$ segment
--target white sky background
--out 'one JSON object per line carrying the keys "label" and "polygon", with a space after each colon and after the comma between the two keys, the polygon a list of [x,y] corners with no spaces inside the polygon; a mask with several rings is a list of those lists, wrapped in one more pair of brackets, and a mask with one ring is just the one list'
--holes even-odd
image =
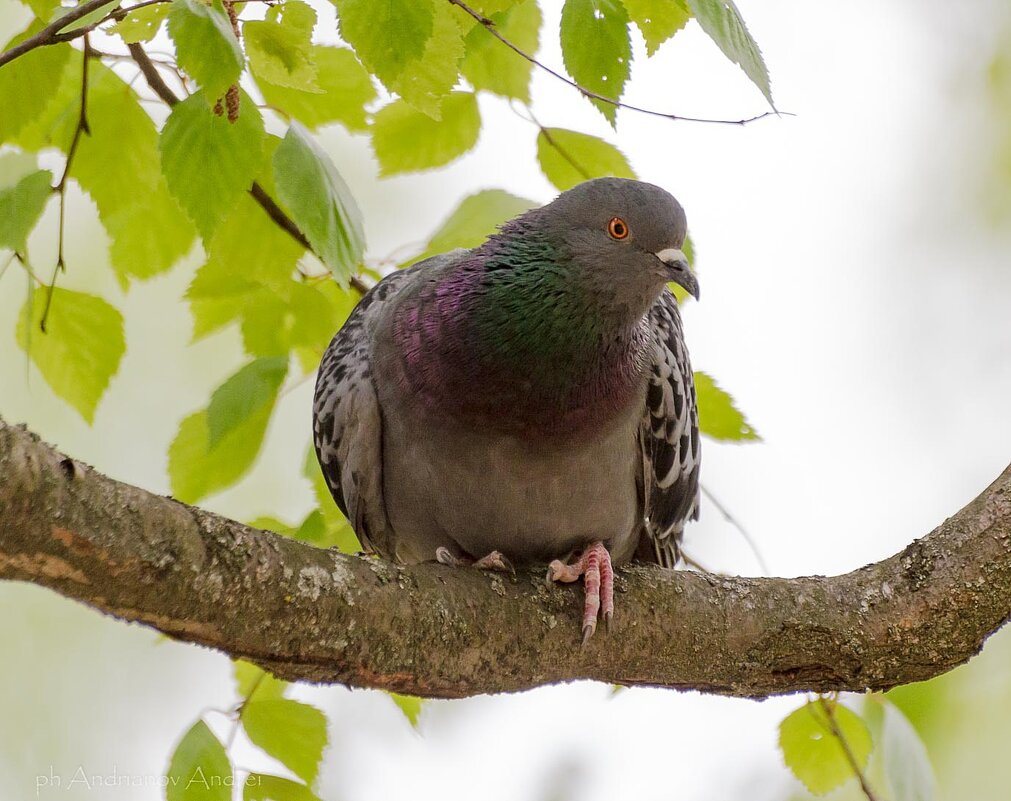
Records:
{"label": "white sky background", "polygon": [[[776,575],[840,573],[893,553],[958,509],[998,474],[1011,455],[1011,236],[982,222],[989,144],[984,100],[985,68],[1007,16],[1000,3],[739,1],[739,6],[769,65],[777,105],[799,116],[732,127],[675,123],[621,111],[617,138],[590,105],[549,76],[536,75],[534,107],[542,123],[596,133],[620,145],[642,177],[672,190],[685,206],[698,253],[702,300],[684,312],[693,361],[734,394],[765,442],[741,447],[705,444],[703,481],[747,526]],[[547,800],[552,782],[579,799],[770,799],[783,797],[791,786],[775,747],[775,725],[800,699],[751,702],[635,689],[610,698],[608,687],[584,683],[517,695],[431,703],[416,734],[389,701],[372,692],[300,689],[329,713],[332,738],[320,787],[323,799]],[[147,629],[115,623],[36,588],[0,584],[0,797],[30,798],[37,771],[158,773],[174,742],[206,706],[225,707],[233,701],[227,659],[192,647],[159,643]],[[26,389],[23,358],[10,335],[24,289],[13,268],[0,284],[1,414],[120,479],[166,493],[165,452],[181,417],[206,403],[212,389],[242,361],[235,331],[186,348],[190,313],[178,299],[199,259],[120,298],[109,276],[94,209],[79,196],[68,239],[83,255],[64,285],[103,293],[122,307],[127,320],[128,353],[91,430],[32,373]],[[333,129],[321,137],[363,208],[372,257],[426,237],[464,194],[494,186],[546,202],[554,193],[535,165],[535,130],[496,99],[484,98],[482,139],[474,153],[444,170],[380,181],[366,141]],[[639,41],[627,101],[691,116],[745,117],[764,110],[761,95],[693,24],[648,62]],[[309,385],[286,396],[252,477],[206,505],[246,520],[268,511],[293,520],[306,512],[310,496],[298,472],[309,433]],[[686,533],[689,552],[711,568],[757,575],[755,561],[734,531],[706,503],[703,520]],[[80,787],[40,797],[110,801],[159,798],[157,791],[89,791]],[[540,58],[557,67],[557,2],[545,2],[548,21]],[[239,747],[240,765],[265,767],[263,757]],[[45,259],[46,242],[36,239],[37,260]]]}

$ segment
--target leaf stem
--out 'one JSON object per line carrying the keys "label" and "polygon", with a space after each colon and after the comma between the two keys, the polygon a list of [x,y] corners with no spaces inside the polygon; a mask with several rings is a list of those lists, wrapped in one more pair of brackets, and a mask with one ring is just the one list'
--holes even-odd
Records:
{"label": "leaf stem", "polygon": [[56,262],[48,288],[44,309],[39,324],[40,330],[45,333],[57,279],[60,272],[66,272],[65,255],[65,226],[67,187],[69,175],[82,134],[90,134],[87,112],[89,62],[92,57],[89,38],[86,34],[83,39],[84,45],[82,63],[81,94],[78,120],[67,153],[64,169],[60,179],[54,190],[59,196],[58,250]]}
{"label": "leaf stem", "polygon": [[846,759],[859,782],[862,792],[868,801],[879,801],[870,787],[866,778],[855,757],[849,744],[838,725],[835,716],[835,700],[830,701],[823,695],[818,695],[818,702],[826,717],[830,731],[839,743]]}

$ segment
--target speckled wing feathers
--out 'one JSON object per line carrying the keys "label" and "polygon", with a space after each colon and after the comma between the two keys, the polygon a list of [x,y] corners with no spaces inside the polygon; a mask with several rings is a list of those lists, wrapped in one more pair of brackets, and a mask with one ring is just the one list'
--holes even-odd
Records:
{"label": "speckled wing feathers", "polygon": [[385,304],[424,262],[413,268],[394,273],[384,279],[364,296],[330,344],[322,360],[317,378],[313,408],[315,449],[325,478],[338,506],[351,523],[366,550],[395,554],[395,545],[387,518],[382,492],[382,416],[373,382],[370,352],[371,335]]}
{"label": "speckled wing feathers", "polygon": [[690,362],[684,340],[679,312],[674,297],[666,290],[649,313],[654,336],[651,371],[647,391],[645,412],[640,430],[640,440],[643,458],[643,478],[642,493],[645,522],[643,536],[636,556],[673,568],[680,555],[679,549],[684,523],[698,517],[700,448],[696,397]]}

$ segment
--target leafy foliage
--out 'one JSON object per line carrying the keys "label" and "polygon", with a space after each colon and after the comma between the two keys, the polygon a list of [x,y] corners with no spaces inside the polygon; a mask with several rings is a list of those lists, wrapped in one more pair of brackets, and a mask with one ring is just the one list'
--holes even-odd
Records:
{"label": "leafy foliage", "polygon": [[315,707],[285,698],[254,700],[244,705],[241,716],[243,726],[251,740],[258,746],[284,764],[308,784],[312,785],[318,772],[322,754],[327,742],[326,720],[323,714]]}
{"label": "leafy foliage", "polygon": [[220,0],[205,3],[200,0],[173,0],[173,7],[169,17],[168,29],[176,46],[176,54],[180,66],[199,83],[207,97],[218,98],[229,86],[237,81],[243,69],[244,59],[242,49],[233,32],[229,18]]}
{"label": "leafy foliage", "polygon": [[380,167],[380,176],[428,169],[449,163],[474,147],[477,143],[481,122],[475,95],[467,92],[455,92],[444,98],[440,120],[435,120],[402,101],[391,103],[375,115],[372,127],[372,142]]}
{"label": "leafy foliage", "polygon": [[[102,298],[57,287],[51,290],[33,291],[19,316],[16,336],[18,345],[26,351],[54,392],[73,406],[89,424],[93,422],[96,408],[112,377],[117,372],[125,347],[122,315]],[[40,325],[48,305],[51,311],[44,332]]]}
{"label": "leafy foliage", "polygon": [[[627,13],[620,0],[566,0],[562,11],[560,32],[562,51],[566,69],[577,83],[595,93],[617,101],[622,95],[625,84],[629,77],[632,56]],[[592,102],[612,125],[616,125],[617,108],[612,104],[590,98]]]}
{"label": "leafy foliage", "polygon": [[0,188],[0,247],[22,252],[26,249],[28,235],[34,227],[52,193],[51,188],[52,174],[47,170],[36,170],[18,178],[16,183]]}
{"label": "leafy foliage", "polygon": [[699,423],[701,432],[712,439],[735,441],[758,440],[759,436],[737,408],[731,396],[719,387],[710,375],[697,370],[694,375],[699,411]]}
{"label": "leafy foliage", "polygon": [[198,721],[189,730],[178,744],[172,757],[167,771],[166,794],[167,801],[230,801],[233,776],[231,764],[223,746],[203,721]]}
{"label": "leafy foliage", "polygon": [[844,706],[835,702],[810,701],[781,721],[779,743],[786,764],[811,792],[819,795],[829,792],[856,775],[847,752],[851,755],[860,771],[865,769],[872,749],[872,740],[868,728],[858,715]]}
{"label": "leafy foliage", "polygon": [[594,136],[560,128],[544,128],[539,132],[537,140],[537,157],[543,173],[559,191],[564,191],[592,177],[610,176],[632,178],[637,177],[624,155],[614,146]]}

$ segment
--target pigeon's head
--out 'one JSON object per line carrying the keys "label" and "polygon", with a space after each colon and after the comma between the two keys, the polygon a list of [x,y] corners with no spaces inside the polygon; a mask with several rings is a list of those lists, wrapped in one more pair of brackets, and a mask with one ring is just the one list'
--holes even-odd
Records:
{"label": "pigeon's head", "polygon": [[676,199],[660,187],[644,182],[618,178],[601,178],[584,182],[563,193],[551,203],[539,210],[538,221],[552,239],[563,242],[567,253],[584,276],[598,285],[601,291],[610,290],[629,298],[642,297],[651,304],[665,283],[671,281],[681,286],[697,299],[699,295],[698,284],[681,249],[686,238],[686,219],[684,211]]}

